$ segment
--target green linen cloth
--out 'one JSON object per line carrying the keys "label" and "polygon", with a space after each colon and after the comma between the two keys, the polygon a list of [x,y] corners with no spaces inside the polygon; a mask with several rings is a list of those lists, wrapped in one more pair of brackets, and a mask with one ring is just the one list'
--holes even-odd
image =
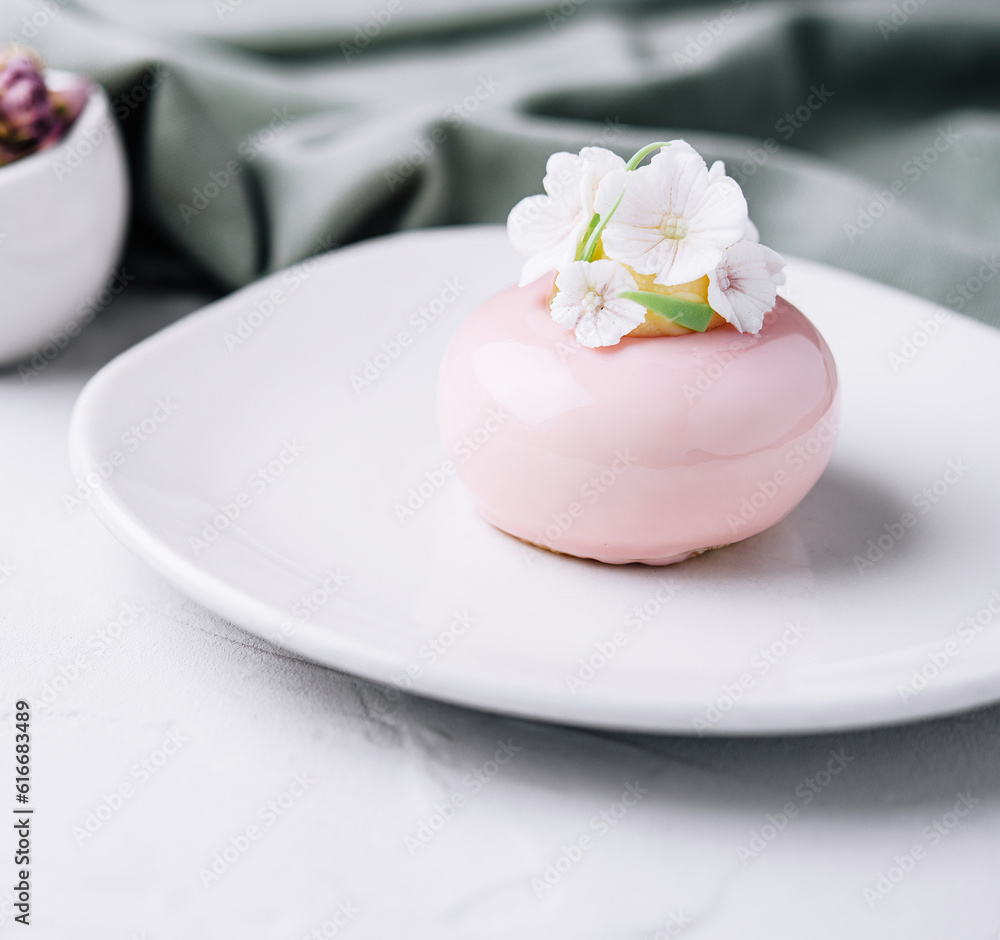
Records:
{"label": "green linen cloth", "polygon": [[1000,326],[1000,6],[951,0],[862,0],[804,3],[727,0],[682,3],[510,0],[480,2],[393,0],[282,0],[145,0],[7,0],[0,13],[0,38],[35,45],[51,66],[88,72],[107,87],[127,135],[138,197],[136,224],[164,232],[195,263],[230,288],[330,247],[395,230],[452,223],[501,222],[518,198],[539,190],[548,153],[601,143],[626,156],[650,140],[684,136],[709,160],[721,158],[744,189],[764,241],[775,249],[848,268]]}

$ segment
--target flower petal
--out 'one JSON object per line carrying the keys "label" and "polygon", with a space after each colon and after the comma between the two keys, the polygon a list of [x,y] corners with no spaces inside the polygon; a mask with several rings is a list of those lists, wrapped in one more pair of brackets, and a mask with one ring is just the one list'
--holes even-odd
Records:
{"label": "flower petal", "polygon": [[577,261],[562,270],[556,280],[558,291],[552,302],[551,313],[553,320],[568,329],[574,330],[577,339],[582,345],[592,348],[614,344],[645,320],[645,309],[636,303],[617,296],[619,292],[637,289],[636,281],[623,266],[614,261],[599,260],[593,262]]}
{"label": "flower petal", "polygon": [[524,198],[513,207],[507,218],[507,232],[509,241],[519,253],[528,256],[520,282],[522,286],[556,267],[565,260],[572,260],[573,252],[567,250],[568,240],[572,235],[577,223],[572,207],[563,202],[544,195],[535,195]]}
{"label": "flower petal", "polygon": [[627,264],[639,273],[646,274],[656,273],[663,265],[663,236],[658,227],[663,217],[657,206],[657,189],[644,168],[635,171],[611,174],[602,182],[594,208],[603,214],[610,210],[621,193],[621,200],[615,213],[605,228],[602,237],[604,252],[610,257]]}
{"label": "flower petal", "polygon": [[715,160],[709,169],[709,181],[713,182],[727,175],[725,171],[725,166],[723,160]]}
{"label": "flower petal", "polygon": [[[741,238],[746,222],[746,202],[737,183],[722,173],[722,165],[717,163],[710,172],[702,159],[685,141],[675,141],[655,154],[649,164],[629,173],[624,182],[624,192],[618,209],[605,228],[602,243],[608,256],[627,264],[639,273],[654,276],[657,283],[670,286],[701,278],[717,265],[725,248]],[[600,211],[610,199],[615,173],[606,178],[598,195],[597,206]]]}
{"label": "flower petal", "polygon": [[522,286],[553,269],[573,261],[577,247],[593,216],[595,195],[601,181],[607,173],[624,168],[624,161],[613,152],[597,147],[586,147],[578,154],[555,152],[548,158],[543,185],[546,194],[523,198],[511,211],[506,222],[509,240],[518,252],[528,256],[520,280]]}
{"label": "flower petal", "polygon": [[[746,221],[744,230],[741,239],[758,243],[760,240],[759,231],[756,226],[748,217]],[[724,163],[720,160],[716,160],[709,169],[709,176],[711,182],[726,176]]]}
{"label": "flower petal", "polygon": [[763,324],[763,316],[775,305],[777,284],[783,282],[784,260],[774,251],[754,242],[742,240],[728,248],[716,269],[709,276],[708,301],[714,309],[741,332],[758,333]]}
{"label": "flower petal", "polygon": [[689,216],[687,237],[679,241],[677,256],[672,267],[655,278],[658,283],[672,285],[696,279],[711,271],[721,258],[723,250],[741,239],[747,219],[746,201],[738,184],[729,177],[723,177],[707,186]]}
{"label": "flower petal", "polygon": [[621,157],[609,150],[598,147],[585,147],[580,151],[579,158],[585,161],[594,191],[596,191],[597,186],[606,175],[614,171],[625,169],[625,162]]}

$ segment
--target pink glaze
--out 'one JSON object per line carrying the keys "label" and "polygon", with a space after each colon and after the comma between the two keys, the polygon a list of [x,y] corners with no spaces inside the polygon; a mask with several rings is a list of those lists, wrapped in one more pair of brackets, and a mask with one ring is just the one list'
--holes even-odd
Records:
{"label": "pink glaze", "polygon": [[834,359],[820,334],[799,310],[780,298],[757,335],[741,334],[731,326],[673,337],[624,338],[618,345],[589,350],[550,318],[547,305],[553,283],[549,276],[523,288],[509,288],[480,307],[459,327],[444,357],[439,382],[439,419],[445,447],[486,520],[514,536],[564,553],[616,564],[636,561],[658,566],[680,561],[701,550],[738,541],[762,531],[787,515],[815,484],[831,457],[837,425],[837,380]]}

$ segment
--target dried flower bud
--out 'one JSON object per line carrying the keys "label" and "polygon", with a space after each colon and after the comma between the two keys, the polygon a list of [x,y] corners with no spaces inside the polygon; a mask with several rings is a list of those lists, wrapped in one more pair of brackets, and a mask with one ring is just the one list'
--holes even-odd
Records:
{"label": "dried flower bud", "polygon": [[63,92],[50,92],[46,87],[41,61],[29,50],[19,47],[11,47],[0,55],[0,166],[59,141],[85,105],[89,88],[86,80],[81,80]]}

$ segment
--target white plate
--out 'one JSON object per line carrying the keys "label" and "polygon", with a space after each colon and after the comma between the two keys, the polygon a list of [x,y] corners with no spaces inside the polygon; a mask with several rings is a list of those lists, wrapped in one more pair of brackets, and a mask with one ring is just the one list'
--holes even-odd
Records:
{"label": "white plate", "polygon": [[[945,713],[1000,699],[1000,619],[987,605],[1000,609],[1000,458],[995,411],[1000,395],[1000,333],[919,299],[815,263],[793,261],[786,293],[823,331],[838,361],[843,393],[843,427],[835,457],[816,488],[784,522],[757,537],[672,567],[612,566],[551,555],[516,541],[479,520],[461,483],[443,473],[435,416],[435,375],[445,344],[466,313],[515,279],[519,264],[497,226],[413,232],[345,249],[251,285],[143,342],[105,367],[83,391],[74,416],[71,449],[77,479],[105,475],[88,500],[115,535],[178,588],[229,620],[313,660],[427,696],[517,715],[585,725],[684,733],[779,733],[860,727]],[[883,556],[860,571],[858,561],[881,536]]]}

